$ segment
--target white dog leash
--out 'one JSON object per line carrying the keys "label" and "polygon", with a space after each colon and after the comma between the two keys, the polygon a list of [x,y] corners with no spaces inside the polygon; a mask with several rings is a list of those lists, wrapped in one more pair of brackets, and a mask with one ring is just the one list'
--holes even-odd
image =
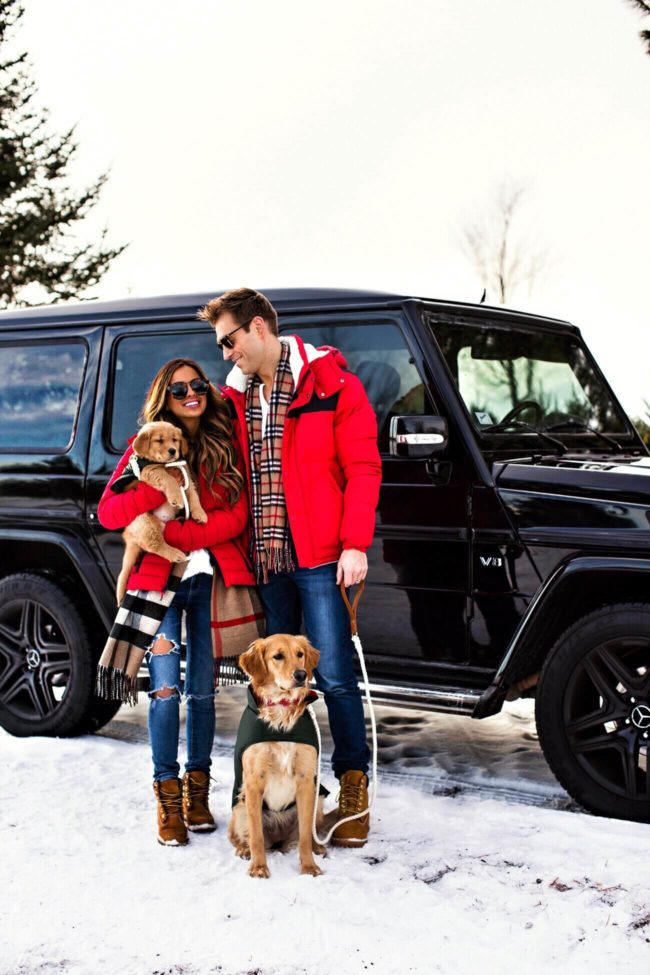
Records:
{"label": "white dog leash", "polygon": [[361,818],[369,812],[375,800],[377,788],[377,735],[374,709],[369,689],[369,682],[362,647],[357,628],[356,613],[359,600],[366,584],[361,580],[352,604],[350,604],[343,582],[341,585],[341,592],[350,616],[353,643],[357,652],[362,670],[366,700],[370,717],[372,734],[372,775],[368,807],[360,812],[337,821],[324,838],[318,837],[316,825],[321,776],[321,756],[322,750],[320,730],[312,705],[307,707],[315,727],[318,744],[318,757],[316,788],[312,826],[312,835],[315,842],[324,845],[328,844],[336,829],[342,824]]}

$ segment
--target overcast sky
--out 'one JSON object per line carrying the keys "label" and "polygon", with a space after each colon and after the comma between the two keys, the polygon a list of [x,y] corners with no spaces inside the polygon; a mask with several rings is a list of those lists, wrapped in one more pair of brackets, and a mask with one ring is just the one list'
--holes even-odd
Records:
{"label": "overcast sky", "polygon": [[456,243],[461,226],[484,209],[497,184],[508,178],[531,187],[519,232],[553,259],[533,295],[521,294],[512,304],[574,321],[579,326],[627,409],[638,414],[650,393],[649,275],[650,209],[647,176],[650,153],[650,61],[637,35],[643,21],[623,0],[308,0],[24,0],[26,12],[17,42],[29,52],[40,93],[57,131],[76,123],[79,151],[73,178],[80,188],[110,166],[111,176],[87,230],[108,226],[111,243],[131,242],[97,289],[101,297],[218,290],[244,284],[259,288],[298,285],[354,286],[473,301],[481,297],[482,283]]}

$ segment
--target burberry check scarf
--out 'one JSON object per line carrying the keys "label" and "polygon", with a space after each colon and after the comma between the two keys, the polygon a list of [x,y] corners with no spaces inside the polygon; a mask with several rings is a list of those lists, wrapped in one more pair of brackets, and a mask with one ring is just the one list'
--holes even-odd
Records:
{"label": "burberry check scarf", "polygon": [[138,699],[137,676],[145,654],[157,633],[163,618],[177,591],[186,566],[184,562],[174,564],[165,588],[162,592],[143,590],[127,590],[121,603],[98,665],[95,692],[97,696],[110,700],[116,700],[136,704]]}
{"label": "burberry check scarf", "polygon": [[[166,611],[173,601],[183,576],[187,563],[178,563],[173,566],[164,591],[130,590],[126,592],[118,611],[98,665],[95,692],[101,698],[136,704],[138,699],[137,677],[146,652],[154,640]],[[211,599],[211,631],[214,665],[215,687],[249,680],[238,666],[235,658],[254,640],[265,635],[265,619],[260,599],[254,587],[245,585],[226,587],[220,572],[215,567]]]}
{"label": "burberry check scarf", "polygon": [[281,475],[281,452],[285,418],[293,395],[294,385],[289,362],[290,349],[288,343],[282,343],[282,352],[275,376],[269,402],[269,408],[264,435],[262,435],[262,411],[259,400],[261,380],[255,375],[248,383],[246,394],[246,420],[248,429],[251,467],[251,498],[253,521],[253,557],[258,581],[268,582],[268,572],[290,572],[295,570],[294,559]]}

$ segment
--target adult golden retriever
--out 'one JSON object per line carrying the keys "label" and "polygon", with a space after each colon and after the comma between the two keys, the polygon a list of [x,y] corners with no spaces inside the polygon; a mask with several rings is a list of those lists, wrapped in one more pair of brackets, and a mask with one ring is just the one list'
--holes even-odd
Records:
{"label": "adult golden retriever", "polygon": [[[319,759],[312,720],[306,709],[314,695],[308,686],[320,654],[304,637],[279,634],[255,641],[239,659],[240,666],[251,677],[248,706],[242,717],[236,747],[236,761],[241,758],[242,785],[238,792],[236,787],[228,835],[237,855],[251,861],[248,872],[251,877],[270,877],[265,850],[278,845],[284,851],[294,845],[297,839],[301,874],[317,876],[323,873],[314,860],[314,852],[324,854],[324,848],[312,842],[312,829],[317,763]],[[317,815],[317,828],[323,823],[322,800],[319,796]],[[257,740],[250,744],[249,730],[256,739],[271,735],[274,740]],[[301,737],[312,738],[311,744],[296,740]],[[286,736],[295,740],[278,740]]]}
{"label": "adult golden retriever", "polygon": [[[160,555],[172,562],[186,561],[188,557],[184,552],[167,544],[164,539],[162,522],[171,520],[185,507],[180,485],[165,464],[181,460],[187,449],[187,444],[179,428],[165,421],[154,421],[143,425],[133,443],[133,451],[137,467],[132,470],[133,480],[124,489],[135,488],[138,479],[161,491],[168,501],[153,513],[146,513],[138,516],[128,525],[123,533],[125,548],[121,570],[117,580],[116,593],[118,606],[122,601],[130,573],[142,550]],[[187,501],[191,517],[199,523],[207,523],[207,515],[201,505],[196,487],[188,471]]]}

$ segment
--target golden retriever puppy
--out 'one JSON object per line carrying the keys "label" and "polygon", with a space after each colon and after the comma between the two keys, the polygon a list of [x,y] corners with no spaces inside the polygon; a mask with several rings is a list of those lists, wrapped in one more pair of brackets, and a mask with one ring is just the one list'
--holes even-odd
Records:
{"label": "golden retriever puppy", "polygon": [[[153,512],[140,515],[122,532],[125,548],[121,570],[117,580],[116,593],[118,606],[122,601],[130,572],[142,550],[160,555],[172,562],[187,561],[187,554],[165,542],[161,523],[172,519],[185,507],[180,485],[166,464],[181,460],[187,449],[187,444],[179,428],[165,421],[154,421],[143,425],[133,443],[135,463],[131,460],[120,477],[113,485],[113,490],[128,490],[135,487],[138,479],[154,487],[166,495],[167,502]],[[186,492],[190,516],[198,522],[204,524],[207,520],[207,515],[201,505],[195,485],[186,467],[189,483]]]}
{"label": "golden retriever puppy", "polygon": [[[235,750],[235,787],[233,791],[233,806],[228,835],[237,855],[251,861],[248,872],[251,877],[270,877],[265,850],[278,844],[284,852],[298,842],[300,873],[316,876],[322,873],[314,858],[314,852],[325,853],[324,848],[311,842],[318,752],[316,733],[307,705],[316,697],[309,684],[320,655],[305,637],[279,634],[255,641],[239,659],[240,666],[251,678],[248,690],[248,703],[240,723]],[[322,800],[318,797],[317,828],[323,823]]]}

